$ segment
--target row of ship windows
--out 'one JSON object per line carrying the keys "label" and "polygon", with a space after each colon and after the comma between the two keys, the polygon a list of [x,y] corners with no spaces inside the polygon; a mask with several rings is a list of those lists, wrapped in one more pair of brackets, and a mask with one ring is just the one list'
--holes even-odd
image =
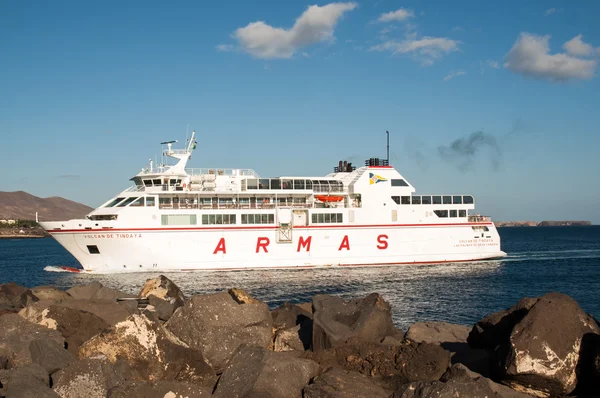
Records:
{"label": "row of ship windows", "polygon": [[155,207],[155,197],[151,196],[146,197],[131,197],[127,198],[123,197],[119,197],[113,200],[103,207],[109,208],[110,207],[124,207],[129,205],[129,207]]}
{"label": "row of ship windows", "polygon": [[343,221],[343,215],[340,213],[313,213],[312,216],[312,222],[313,224],[320,223],[342,223]]}
{"label": "row of ship windows", "polygon": [[451,218],[460,217],[467,217],[467,211],[465,210],[434,210],[434,212],[438,217],[442,218],[446,218],[451,217]]}
{"label": "row of ship windows", "polygon": [[[202,225],[224,225],[237,224],[237,218],[235,214],[204,214],[201,219]],[[197,215],[161,215],[161,225],[197,225]],[[274,214],[241,214],[241,224],[274,224]]]}
{"label": "row of ship windows", "polygon": [[[190,205],[196,205],[199,203],[202,205],[208,205],[217,204],[225,206],[234,204],[234,198],[200,198],[198,203],[197,197],[184,197],[180,199],[179,197],[160,197],[159,202],[160,208],[181,204]],[[113,200],[104,206],[105,208],[116,207],[124,207],[129,205],[129,207],[154,207],[156,202],[155,197],[150,196],[146,197],[119,197]],[[306,204],[306,198],[264,198],[260,197],[258,198],[239,198],[237,202],[241,206],[260,203],[287,205],[295,204],[297,205]]]}
{"label": "row of ship windows", "polygon": [[426,195],[420,196],[414,195],[412,196],[393,196],[391,197],[394,202],[400,205],[408,205],[445,204],[473,204],[474,202],[473,197],[469,195],[448,196],[436,196]]}
{"label": "row of ship windows", "polygon": [[143,180],[143,184],[148,187],[168,185],[175,186],[181,185],[182,180],[180,179],[170,179],[165,178],[163,182],[161,179]]}
{"label": "row of ship windows", "polygon": [[[179,225],[197,225],[197,215],[182,214],[172,215],[161,215],[161,224],[166,226]],[[236,224],[236,215],[232,214],[204,214],[201,219],[203,225],[221,225]],[[241,214],[241,224],[275,224],[275,216],[272,214]],[[343,223],[343,215],[340,213],[320,213],[311,215],[313,224],[320,223]]]}
{"label": "row of ship windows", "polygon": [[247,190],[257,190],[255,189],[265,190],[269,189],[276,190],[282,189],[287,190],[296,189],[301,190],[305,189],[309,190],[313,190],[317,192],[328,192],[332,191],[341,192],[343,191],[343,182],[336,180],[316,180],[294,179],[260,178],[262,179],[246,179],[246,184]]}

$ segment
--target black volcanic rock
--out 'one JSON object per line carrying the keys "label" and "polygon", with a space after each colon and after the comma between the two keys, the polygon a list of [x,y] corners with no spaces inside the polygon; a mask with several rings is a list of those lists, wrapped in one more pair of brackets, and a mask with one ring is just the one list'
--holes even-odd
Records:
{"label": "black volcanic rock", "polygon": [[274,338],[274,351],[285,351],[293,349],[298,350],[303,350],[310,349],[312,342],[313,323],[312,318],[312,313],[302,306],[287,302],[270,312],[273,320]]}
{"label": "black volcanic rock", "polygon": [[519,321],[525,317],[529,310],[538,300],[537,298],[523,298],[514,306],[507,309],[489,315],[476,323],[469,334],[467,341],[471,347],[493,350],[499,345],[509,343],[510,336],[514,327]]}
{"label": "black volcanic rock", "polygon": [[325,295],[317,295],[313,297],[313,325],[312,348],[315,352],[357,341],[380,342],[387,336],[395,335],[397,332],[392,321],[390,305],[377,293],[373,293],[364,298],[345,301],[338,297]]}
{"label": "black volcanic rock", "polygon": [[39,302],[21,311],[20,315],[31,322],[50,328],[55,329],[62,334],[66,341],[68,350],[73,354],[77,353],[80,345],[95,335],[110,327],[108,323],[93,313],[73,308],[65,307],[58,305],[52,305],[46,307],[47,302]]}
{"label": "black volcanic rock", "polygon": [[39,286],[31,289],[32,293],[40,300],[59,302],[68,299],[73,298],[68,293],[62,290],[52,286]]}
{"label": "black volcanic rock", "polygon": [[174,310],[182,306],[185,301],[185,297],[177,285],[164,275],[160,275],[159,277],[152,279],[148,279],[140,291],[137,297],[143,298],[147,298],[152,295],[160,299],[164,300],[173,305]]}
{"label": "black volcanic rock", "polygon": [[114,364],[119,360],[125,360],[136,374],[141,375],[142,381],[167,380],[188,381],[211,387],[216,383],[216,374],[204,360],[201,351],[190,348],[178,339],[160,323],[143,315],[132,315],[125,320],[116,324],[109,329],[85,342],[79,349],[79,357],[84,358],[94,357],[101,354],[106,356],[110,362]]}
{"label": "black volcanic rock", "polygon": [[254,344],[265,348],[272,344],[271,336],[272,332],[272,320],[267,304],[260,302],[243,304],[239,302],[228,292],[192,296],[182,307],[177,310],[165,325],[173,334],[191,347],[200,350],[204,355],[207,361],[218,372],[222,371],[233,354],[241,344]]}
{"label": "black volcanic rock", "polygon": [[349,371],[336,368],[330,368],[321,375],[317,377],[314,383],[304,388],[304,398],[387,398],[391,395],[384,389],[373,382],[371,378],[357,372]]}
{"label": "black volcanic rock", "polygon": [[214,398],[244,397],[249,396],[302,398],[302,390],[319,371],[319,365],[311,360],[297,358],[286,353],[273,352],[257,346],[241,345],[234,354],[229,364],[225,369],[222,374],[214,394]]}
{"label": "black volcanic rock", "polygon": [[36,296],[34,296],[30,289],[11,282],[12,283],[0,284],[0,309],[10,310],[14,310],[18,311],[22,308],[39,300]]}
{"label": "black volcanic rock", "polygon": [[40,366],[36,364],[30,364],[24,366],[15,368],[8,370],[0,370],[0,396],[9,398],[13,397],[24,398],[57,398],[60,396],[48,387],[50,381],[48,373]]}
{"label": "black volcanic rock", "polygon": [[27,321],[17,314],[9,314],[0,317],[0,357],[4,357],[8,359],[7,368],[23,366],[32,363],[30,351],[30,345],[32,341],[40,339],[47,339],[63,346],[65,342],[63,336],[57,331]]}
{"label": "black volcanic rock", "polygon": [[67,366],[77,359],[61,345],[51,340],[39,339],[31,341],[29,348],[32,362],[41,366],[51,375],[57,371]]}
{"label": "black volcanic rock", "polygon": [[440,378],[450,365],[450,354],[438,345],[427,343],[417,343],[407,340],[398,345],[387,345],[365,342],[340,346],[317,352],[305,352],[302,357],[312,359],[319,363],[323,369],[331,367],[337,367],[371,376],[380,376],[393,379],[388,381],[393,385],[408,383],[415,381],[436,380]]}
{"label": "black volcanic rock", "polygon": [[467,341],[471,328],[466,326],[458,325],[442,322],[418,322],[410,326],[405,335],[405,338],[418,342],[425,342],[438,344],[452,354],[451,360],[453,364],[458,363],[462,363],[475,372],[488,376],[489,370],[490,354],[485,350],[470,347]]}
{"label": "black volcanic rock", "polygon": [[569,394],[575,389],[578,381],[578,366],[583,338],[587,334],[599,334],[600,330],[592,317],[584,313],[575,300],[563,294],[557,293],[549,293],[539,298],[526,315],[514,328],[511,334],[507,357],[505,363],[505,377],[503,382],[516,390],[526,392],[533,390],[555,396]]}
{"label": "black volcanic rock", "polygon": [[109,391],[120,384],[124,381],[123,377],[105,356],[97,356],[93,358],[87,358],[72,363],[67,367],[57,372],[53,377],[53,388],[60,396],[65,398],[86,397],[92,398],[99,397],[106,397]]}
{"label": "black volcanic rock", "polygon": [[212,394],[212,388],[198,385],[192,383],[162,380],[160,380],[152,383],[142,382],[127,382],[111,389],[108,393],[108,398],[170,398],[209,398]]}

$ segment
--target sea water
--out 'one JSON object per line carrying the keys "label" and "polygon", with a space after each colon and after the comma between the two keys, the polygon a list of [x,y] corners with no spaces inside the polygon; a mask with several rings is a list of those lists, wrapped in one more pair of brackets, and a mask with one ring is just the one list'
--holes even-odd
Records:
{"label": "sea water", "polygon": [[[600,319],[600,226],[579,227],[511,227],[499,228],[503,249],[508,255],[505,260],[433,265],[404,265],[385,267],[333,268],[282,270],[207,271],[165,274],[177,284],[186,295],[217,292],[233,287],[243,288],[273,308],[287,301],[294,302],[310,301],[314,294],[328,294],[341,296],[345,299],[363,297],[372,292],[378,292],[392,305],[394,323],[404,330],[413,322],[432,320],[471,325],[488,314],[512,306],[522,297],[535,297],[554,291],[565,293],[577,300],[583,310]],[[109,275],[97,275],[50,272],[43,270],[58,266],[79,267],[79,263],[52,238],[0,240],[0,283],[13,282],[30,287],[44,285],[50,285],[65,289],[75,285],[97,281],[108,287],[131,293],[138,293],[145,280],[160,275],[156,273],[140,273]]]}

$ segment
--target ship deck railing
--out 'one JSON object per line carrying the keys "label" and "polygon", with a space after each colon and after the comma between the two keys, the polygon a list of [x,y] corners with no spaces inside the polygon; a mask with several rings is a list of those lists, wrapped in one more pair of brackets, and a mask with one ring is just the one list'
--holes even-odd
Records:
{"label": "ship deck railing", "polygon": [[159,203],[159,209],[165,209],[184,210],[188,209],[197,210],[222,210],[247,209],[251,210],[258,209],[274,209],[280,207],[305,208],[309,208],[318,207],[309,203],[297,204],[299,203],[289,204],[264,204],[260,203],[254,204],[210,204],[194,203],[186,204],[182,203],[178,204],[169,204]]}
{"label": "ship deck railing", "polygon": [[[261,178],[260,175],[251,169],[217,168],[193,168],[189,169],[184,169],[186,173],[191,176],[196,175],[203,175],[212,174],[220,176],[244,176],[256,178]],[[171,169],[171,166],[156,166],[151,169],[147,167],[142,169],[142,175],[147,174],[152,175],[161,174],[165,173]]]}
{"label": "ship deck railing", "polygon": [[340,189],[329,189],[326,187],[313,186],[313,188],[301,190],[297,189],[289,190],[246,190],[226,192],[220,192],[215,187],[196,190],[191,190],[182,186],[173,186],[164,184],[159,186],[150,186],[136,185],[128,187],[124,192],[143,192],[154,193],[171,192],[181,194],[196,194],[201,193],[224,194],[237,194],[241,193],[256,194],[267,194],[271,193],[292,194],[309,194],[311,193],[336,196],[348,194],[349,190],[347,186]]}
{"label": "ship deck railing", "polygon": [[477,215],[469,215],[468,217],[468,221],[471,222],[492,222],[491,217],[487,216]]}
{"label": "ship deck railing", "polygon": [[190,169],[185,169],[186,173],[191,176],[194,175],[203,175],[212,174],[222,176],[245,176],[249,177],[260,178],[260,176],[253,169],[249,169],[219,168],[192,168]]}

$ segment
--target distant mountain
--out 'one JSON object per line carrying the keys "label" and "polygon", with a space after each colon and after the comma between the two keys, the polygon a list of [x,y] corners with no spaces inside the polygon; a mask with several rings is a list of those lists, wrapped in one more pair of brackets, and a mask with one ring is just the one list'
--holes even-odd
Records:
{"label": "distant mountain", "polygon": [[34,220],[36,211],[40,221],[59,221],[77,218],[81,218],[93,210],[91,207],[69,200],[59,197],[40,198],[23,191],[11,192],[4,192],[0,191],[0,219],[21,219]]}

